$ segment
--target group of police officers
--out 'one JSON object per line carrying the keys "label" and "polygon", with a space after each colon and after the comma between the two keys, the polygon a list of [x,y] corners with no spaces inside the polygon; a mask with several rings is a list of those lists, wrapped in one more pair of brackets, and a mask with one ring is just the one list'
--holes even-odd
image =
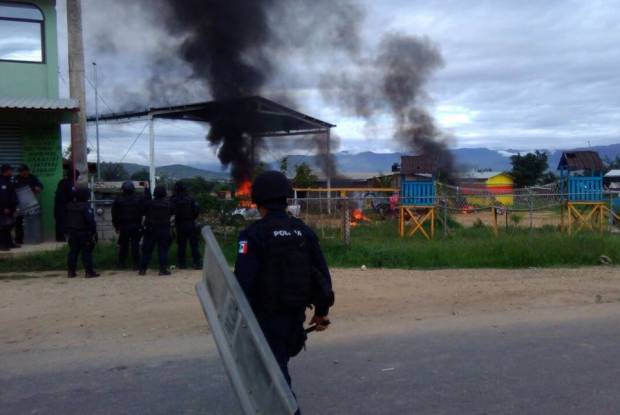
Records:
{"label": "group of police officers", "polygon": [[[175,229],[178,246],[177,266],[182,269],[187,268],[186,257],[186,247],[189,242],[193,262],[192,266],[196,269],[201,269],[201,260],[198,247],[198,236],[199,230],[196,224],[200,211],[197,203],[188,193],[183,182],[177,182],[174,187],[174,195],[168,199],[166,189],[162,186],[155,186],[152,198],[147,184],[144,194],[137,193],[133,182],[127,181],[122,184],[122,194],[117,197],[112,206],[112,222],[118,237],[118,247],[117,268],[125,269],[127,258],[131,254],[132,268],[141,275],[146,274],[153,251],[157,246],[159,265],[159,275],[164,276],[170,275],[168,263],[168,253]],[[85,188],[78,188],[74,192],[65,209],[66,213],[63,222],[64,234],[68,235],[69,252],[68,257],[68,277],[75,278],[78,257],[81,253],[87,279],[100,276],[93,270],[92,253],[97,240],[96,226],[94,212],[89,202],[89,191]]]}
{"label": "group of police officers", "polygon": [[[308,307],[315,310],[310,322],[314,331],[324,331],[330,323],[328,312],[334,301],[330,272],[314,232],[300,220],[287,214],[287,198],[292,197],[293,190],[287,178],[281,172],[269,171],[258,175],[252,186],[252,201],[257,205],[261,218],[242,231],[239,236],[235,274],[251,306],[287,382],[291,382],[288,366],[289,360],[303,349],[306,339],[305,314]],[[173,196],[168,199],[164,186],[155,186],[152,199],[147,184],[144,194],[137,193],[132,181],[127,181],[122,184],[122,194],[117,197],[112,206],[113,225],[118,235],[118,268],[124,268],[130,255],[133,269],[145,276],[154,248],[158,249],[160,275],[171,275],[168,266],[168,251],[173,238],[173,225],[178,245],[178,267],[186,268],[186,244],[190,245],[192,265],[196,270],[201,268],[198,246],[199,230],[196,224],[199,213],[199,207],[182,182],[175,183]],[[76,187],[77,171],[72,176],[59,182],[56,194],[55,215],[57,222],[57,239],[68,237],[68,277],[75,278],[78,259],[81,254],[86,278],[99,277],[93,267],[92,254],[97,238],[95,215],[89,200],[89,189]],[[14,214],[17,203],[14,190],[17,182],[40,191],[43,187],[26,166],[21,166],[19,180],[13,178],[12,169],[5,165],[0,176],[0,225]],[[11,244],[10,232],[1,226],[0,249]]]}
{"label": "group of police officers", "polygon": [[[19,247],[24,242],[24,218],[23,213],[18,210],[19,203],[17,193],[20,188],[28,186],[34,194],[40,193],[43,189],[43,185],[36,176],[32,174],[28,166],[24,164],[20,165],[17,170],[18,174],[15,176],[11,165],[5,164],[0,167],[0,251],[7,251],[11,249]],[[14,239],[12,234],[14,230]]]}

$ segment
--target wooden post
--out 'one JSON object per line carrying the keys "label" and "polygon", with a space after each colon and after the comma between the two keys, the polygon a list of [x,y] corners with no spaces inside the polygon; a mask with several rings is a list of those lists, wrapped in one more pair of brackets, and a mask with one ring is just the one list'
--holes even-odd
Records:
{"label": "wooden post", "polygon": [[404,237],[404,208],[405,207],[401,206],[399,208],[400,213],[399,216],[399,225],[400,229],[399,229],[401,238],[402,237]]}
{"label": "wooden post", "polygon": [[431,230],[431,238],[435,239],[434,238],[435,234],[435,206],[431,207],[431,216],[430,218],[431,222],[430,226]]}
{"label": "wooden post", "polygon": [[498,210],[496,207],[492,207],[494,222],[494,232],[497,237],[499,233],[498,228]]}
{"label": "wooden post", "polygon": [[572,206],[569,202],[567,205],[567,217],[568,225],[567,223],[568,229],[568,233],[570,237],[572,234]]}

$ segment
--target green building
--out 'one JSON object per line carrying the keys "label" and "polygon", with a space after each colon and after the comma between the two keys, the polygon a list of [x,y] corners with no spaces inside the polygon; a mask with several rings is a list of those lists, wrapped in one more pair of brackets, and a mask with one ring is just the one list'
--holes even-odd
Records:
{"label": "green building", "polygon": [[62,176],[61,124],[70,123],[72,116],[79,108],[77,100],[59,99],[59,75],[56,6],[55,0],[13,0],[0,2],[0,164],[8,163],[16,167],[22,163],[29,165],[33,174],[37,175],[45,187],[41,197],[43,217],[43,227],[46,238],[52,237],[54,231],[53,202],[56,185]]}

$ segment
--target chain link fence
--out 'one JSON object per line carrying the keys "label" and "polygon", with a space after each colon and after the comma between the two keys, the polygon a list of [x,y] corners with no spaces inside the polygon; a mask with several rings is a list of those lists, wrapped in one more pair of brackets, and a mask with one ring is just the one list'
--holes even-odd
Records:
{"label": "chain link fence", "polygon": [[[468,188],[438,184],[433,206],[436,210],[437,222],[444,236],[459,228],[488,226],[502,230],[525,228],[551,228],[559,230],[561,226],[566,225],[566,194],[561,193],[559,183],[553,183],[548,185],[515,190],[509,193],[493,193],[485,189]],[[398,191],[349,191],[343,192],[333,191],[331,199],[326,192],[297,192],[297,197],[289,201],[289,210],[317,230],[323,237],[338,235],[346,240],[348,229],[359,227],[378,222],[395,221],[395,230],[399,217],[399,206]],[[611,213],[605,218],[607,230],[618,232],[620,207],[620,192],[604,192],[601,203],[605,203]]]}

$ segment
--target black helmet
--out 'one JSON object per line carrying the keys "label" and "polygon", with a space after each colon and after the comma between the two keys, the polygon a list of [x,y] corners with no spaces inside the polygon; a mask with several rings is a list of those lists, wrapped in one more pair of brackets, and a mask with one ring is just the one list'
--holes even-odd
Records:
{"label": "black helmet", "polygon": [[186,187],[184,183],[180,181],[177,181],[174,186],[174,190],[175,194],[183,193],[186,191]]}
{"label": "black helmet", "polygon": [[90,192],[88,188],[78,188],[76,191],[75,196],[77,201],[80,202],[86,202],[89,200],[90,196]]}
{"label": "black helmet", "polygon": [[167,196],[167,192],[164,186],[160,185],[159,185],[155,187],[153,195],[154,194],[155,199],[162,199],[166,197]]}
{"label": "black helmet", "polygon": [[252,202],[268,209],[273,209],[285,207],[287,203],[286,199],[293,196],[293,190],[289,181],[284,174],[278,171],[267,171],[258,175],[255,179],[252,185]]}
{"label": "black helmet", "polygon": [[135,191],[135,187],[133,181],[128,181],[130,180],[123,182],[121,188],[123,192],[132,193]]}
{"label": "black helmet", "polygon": [[7,164],[3,164],[0,169],[0,172],[3,174],[8,171],[12,171],[13,169],[11,165]]}
{"label": "black helmet", "polygon": [[30,170],[29,166],[25,164],[21,164],[17,169],[18,173],[25,172],[30,172]]}

